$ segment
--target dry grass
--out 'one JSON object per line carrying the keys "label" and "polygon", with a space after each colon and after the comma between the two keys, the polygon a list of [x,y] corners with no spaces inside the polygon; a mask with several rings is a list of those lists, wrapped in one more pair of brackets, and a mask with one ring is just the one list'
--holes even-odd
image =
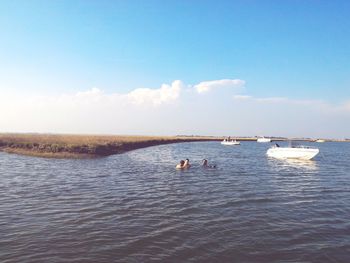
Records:
{"label": "dry grass", "polygon": [[126,136],[104,135],[78,135],[48,134],[0,134],[0,141],[19,143],[27,142],[31,143],[50,144],[69,144],[74,145],[89,144],[93,145],[119,142],[134,142],[154,140],[171,139],[175,139],[179,137],[172,136],[174,137],[146,136]]}
{"label": "dry grass", "polygon": [[[164,144],[180,142],[222,140],[224,137],[198,136],[149,136],[93,135],[80,135],[58,134],[14,134],[4,133],[0,135],[0,150],[12,153],[58,158],[82,158],[112,155],[135,149]],[[232,139],[236,139],[240,141],[255,141],[256,137],[232,137]],[[275,140],[281,140],[277,138]]]}
{"label": "dry grass", "polygon": [[179,142],[194,141],[219,140],[219,138],[209,137],[196,137],[162,136],[111,136],[103,135],[71,135],[49,134],[0,134],[0,147],[3,151],[20,154],[59,158],[82,158],[99,156],[103,156],[120,153],[131,150],[156,145]]}
{"label": "dry grass", "polygon": [[2,149],[4,150],[4,151],[11,154],[15,154],[40,157],[46,158],[67,159],[84,159],[100,157],[98,155],[88,154],[73,153],[67,152],[44,152],[36,151],[31,149],[11,148],[7,147]]}

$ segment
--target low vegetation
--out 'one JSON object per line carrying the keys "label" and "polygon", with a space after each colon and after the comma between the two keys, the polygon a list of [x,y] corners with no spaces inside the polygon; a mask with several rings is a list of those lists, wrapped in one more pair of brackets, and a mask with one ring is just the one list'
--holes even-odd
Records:
{"label": "low vegetation", "polygon": [[[53,158],[91,158],[111,155],[125,152],[131,150],[157,145],[182,142],[201,141],[209,141],[213,140],[218,141],[223,139],[223,137],[203,136],[187,136],[183,135],[179,136],[126,136],[104,135],[74,135],[52,134],[16,134],[4,133],[0,135],[0,151],[11,153]],[[232,137],[232,139],[236,139],[240,141],[255,141],[257,137]],[[286,138],[277,137],[273,137],[274,141],[286,140]],[[300,139],[303,140],[311,140],[309,139]]]}
{"label": "low vegetation", "polygon": [[219,138],[211,137],[197,137],[191,136],[187,137],[183,136],[164,137],[138,136],[114,136],[80,135],[67,135],[45,134],[0,134],[0,149],[7,152],[20,154],[59,158],[83,158],[105,156],[116,154],[135,149],[156,145],[180,142],[195,141],[219,140]]}

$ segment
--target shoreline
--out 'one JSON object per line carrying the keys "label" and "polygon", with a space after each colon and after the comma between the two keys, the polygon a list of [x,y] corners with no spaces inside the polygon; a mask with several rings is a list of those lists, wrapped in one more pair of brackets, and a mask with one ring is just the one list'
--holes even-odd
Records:
{"label": "shoreline", "polygon": [[[46,158],[69,159],[89,159],[109,156],[126,152],[132,150],[159,145],[187,142],[214,141],[221,141],[225,137],[205,136],[133,136],[111,135],[74,135],[52,134],[0,134],[0,151],[8,153]],[[271,137],[272,141],[300,140],[301,141],[314,141],[313,139],[307,138],[295,138],[291,139],[280,137]],[[231,138],[240,141],[256,141],[258,137],[235,137],[231,136]],[[343,140],[328,140],[327,141],[339,142]],[[349,142],[347,139],[343,142]]]}
{"label": "shoreline", "polygon": [[218,141],[222,139],[217,137],[187,137],[165,136],[161,137],[143,136],[130,136],[86,135],[75,135],[19,134],[0,134],[0,151],[8,153],[15,154],[47,158],[68,159],[87,159],[103,157],[126,152],[132,150],[159,145],[174,143],[202,141]]}
{"label": "shoreline", "polygon": [[38,157],[42,158],[61,159],[91,159],[100,157],[101,156],[90,154],[71,153],[69,152],[39,152],[39,151],[16,148],[4,147],[6,148],[0,148],[0,152],[4,152],[10,154],[14,154],[26,156]]}

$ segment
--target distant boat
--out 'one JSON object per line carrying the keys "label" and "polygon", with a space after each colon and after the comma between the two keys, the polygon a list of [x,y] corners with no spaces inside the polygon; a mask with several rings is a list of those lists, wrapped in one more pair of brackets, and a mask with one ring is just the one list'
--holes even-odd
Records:
{"label": "distant boat", "polygon": [[316,156],[319,152],[319,150],[320,149],[303,146],[299,146],[279,147],[277,144],[269,149],[268,150],[266,154],[270,157],[281,159],[293,159],[310,160]]}
{"label": "distant boat", "polygon": [[326,141],[323,139],[318,139],[314,142],[323,143]]}
{"label": "distant boat", "polygon": [[221,144],[224,145],[240,145],[240,142],[235,140],[231,140],[224,139],[222,142],[221,140]]}
{"label": "distant boat", "polygon": [[271,139],[269,138],[261,137],[257,139],[257,142],[262,143],[266,143],[271,142]]}

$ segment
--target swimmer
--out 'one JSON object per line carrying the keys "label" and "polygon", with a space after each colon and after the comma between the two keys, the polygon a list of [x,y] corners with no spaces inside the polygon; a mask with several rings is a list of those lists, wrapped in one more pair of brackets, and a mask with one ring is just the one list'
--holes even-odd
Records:
{"label": "swimmer", "polygon": [[206,168],[216,168],[216,165],[208,165],[208,161],[205,159],[203,159],[202,164],[203,167]]}
{"label": "swimmer", "polygon": [[181,160],[179,164],[176,165],[176,169],[184,169],[185,167],[184,168],[185,161],[183,160]]}
{"label": "swimmer", "polygon": [[189,162],[189,159],[186,159],[184,163],[184,168],[189,168],[191,166]]}

